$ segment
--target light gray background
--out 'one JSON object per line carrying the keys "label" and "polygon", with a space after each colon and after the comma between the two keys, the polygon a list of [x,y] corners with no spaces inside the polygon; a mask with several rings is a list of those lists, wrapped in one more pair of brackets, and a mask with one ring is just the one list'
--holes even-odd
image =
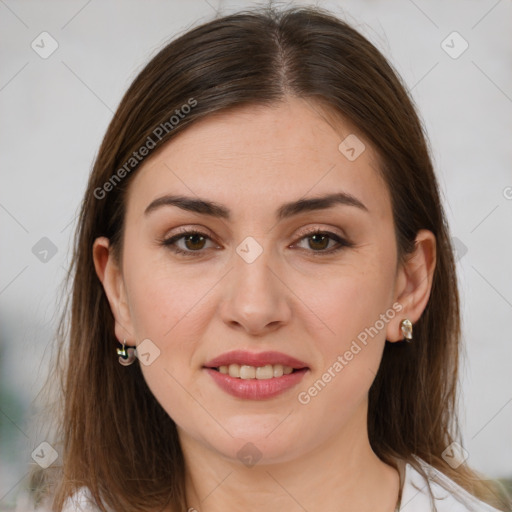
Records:
{"label": "light gray background", "polygon": [[[126,88],[144,64],[169,39],[214,16],[216,8],[225,13],[252,6],[255,2],[94,0],[88,1],[24,1],[0,0],[0,163],[1,174],[0,203],[1,247],[0,286],[1,426],[0,507],[13,502],[25,479],[32,452],[43,440],[28,422],[48,364],[48,345],[55,327],[58,291],[69,260],[69,248],[77,211],[91,166],[107,126]],[[512,478],[512,271],[512,170],[512,65],[512,1],[481,1],[371,0],[317,3],[349,21],[383,51],[408,84],[427,128],[451,231],[460,249],[458,267],[463,314],[463,328],[467,357],[462,372],[461,420],[469,464],[493,478]],[[440,45],[455,30],[470,44],[467,50],[455,60]],[[45,60],[30,47],[45,30],[58,42],[58,49]],[[50,238],[58,252],[44,264],[31,250],[42,237]],[[447,41],[457,51],[461,43],[451,36]]]}

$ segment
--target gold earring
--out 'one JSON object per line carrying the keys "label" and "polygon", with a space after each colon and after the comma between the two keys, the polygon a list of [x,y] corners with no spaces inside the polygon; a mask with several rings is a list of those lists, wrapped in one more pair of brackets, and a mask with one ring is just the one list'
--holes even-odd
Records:
{"label": "gold earring", "polygon": [[406,318],[407,319],[403,319],[400,325],[402,334],[406,342],[411,342],[411,341],[413,337],[413,331],[412,324],[410,320]]}
{"label": "gold earring", "polygon": [[134,347],[130,347],[126,348],[125,341],[127,341],[123,339],[122,348],[117,348],[116,350],[119,357],[118,360],[121,365],[126,366],[133,364],[136,358],[136,350]]}

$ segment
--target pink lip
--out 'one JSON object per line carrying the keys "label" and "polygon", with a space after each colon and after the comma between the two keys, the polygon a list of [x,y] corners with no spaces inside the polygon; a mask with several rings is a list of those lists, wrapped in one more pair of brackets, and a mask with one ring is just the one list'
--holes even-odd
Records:
{"label": "pink lip", "polygon": [[204,368],[217,368],[220,366],[228,366],[231,364],[247,365],[256,367],[260,367],[269,364],[273,365],[280,364],[284,366],[289,366],[295,369],[299,369],[308,368],[307,364],[297,359],[282,353],[271,351],[257,353],[241,350],[235,350],[220,355],[204,364]]}
{"label": "pink lip", "polygon": [[269,399],[282,393],[298,384],[308,370],[306,367],[295,371],[290,374],[275,378],[261,380],[257,379],[248,379],[234,378],[220,372],[211,368],[204,368],[211,376],[219,387],[224,391],[233,396],[244,399],[261,400]]}

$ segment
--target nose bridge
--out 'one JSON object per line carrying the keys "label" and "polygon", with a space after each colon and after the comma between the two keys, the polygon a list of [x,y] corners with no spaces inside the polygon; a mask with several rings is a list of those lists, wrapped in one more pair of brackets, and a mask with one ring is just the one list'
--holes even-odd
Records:
{"label": "nose bridge", "polygon": [[236,294],[240,297],[247,295],[255,297],[259,294],[263,294],[267,300],[275,296],[273,291],[277,292],[272,282],[275,278],[272,273],[271,268],[272,262],[269,238],[260,237],[256,238],[249,236],[244,239],[236,248],[236,254],[234,258],[234,272],[232,277],[234,281]]}
{"label": "nose bridge", "polygon": [[274,274],[276,265],[273,261],[269,238],[260,237],[257,241],[255,237],[247,237],[236,248],[236,254],[234,254],[233,270],[229,274],[230,283],[228,295],[225,299],[223,310],[224,321],[240,324],[248,330],[255,332],[264,329],[267,325],[279,323],[287,319],[289,314],[285,294],[286,289]]}

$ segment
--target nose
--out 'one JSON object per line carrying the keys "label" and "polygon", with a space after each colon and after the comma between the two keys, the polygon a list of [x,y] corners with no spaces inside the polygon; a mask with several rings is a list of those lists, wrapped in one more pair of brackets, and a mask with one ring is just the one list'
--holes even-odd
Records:
{"label": "nose", "polygon": [[291,298],[292,294],[285,284],[285,280],[279,274],[279,267],[276,261],[270,258],[270,252],[264,250],[254,261],[249,262],[236,253],[233,258],[233,268],[226,277],[227,283],[220,308],[220,312],[223,322],[233,329],[237,329],[253,336],[262,336],[276,330],[289,322],[291,317]]}

